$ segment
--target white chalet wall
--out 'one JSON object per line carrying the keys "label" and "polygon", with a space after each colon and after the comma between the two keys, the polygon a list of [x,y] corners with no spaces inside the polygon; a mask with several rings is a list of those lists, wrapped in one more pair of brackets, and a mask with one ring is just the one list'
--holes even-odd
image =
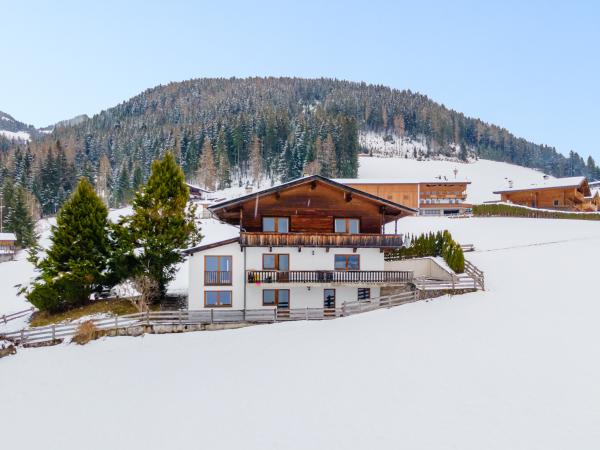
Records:
{"label": "white chalet wall", "polygon": [[[379,249],[367,248],[359,248],[354,253],[352,248],[331,248],[328,253],[325,248],[312,248],[302,247],[300,253],[297,247],[273,247],[271,251],[264,247],[246,247],[246,269],[244,269],[244,254],[237,242],[197,252],[189,256],[189,277],[188,308],[192,310],[204,309],[204,292],[216,290],[232,290],[232,309],[244,309],[244,299],[245,270],[262,270],[262,254],[289,254],[290,270],[334,270],[334,258],[336,254],[360,254],[360,270],[384,270],[384,256]],[[356,301],[359,287],[370,287],[371,298],[379,296],[379,287],[355,284],[343,286],[318,283],[297,285],[291,285],[284,283],[247,284],[246,289],[246,309],[271,309],[272,306],[262,306],[262,289],[290,289],[290,308],[318,307],[323,307],[323,289],[328,288],[336,288],[336,303],[339,307],[343,301]],[[204,286],[204,259],[205,255],[232,255],[232,286]]]}

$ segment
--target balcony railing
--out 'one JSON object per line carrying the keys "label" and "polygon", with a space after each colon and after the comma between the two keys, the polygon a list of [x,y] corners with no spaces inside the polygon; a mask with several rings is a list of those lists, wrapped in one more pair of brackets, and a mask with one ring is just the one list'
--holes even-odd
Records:
{"label": "balcony railing", "polygon": [[229,271],[204,271],[204,285],[211,286],[215,286],[232,285],[232,273]]}
{"label": "balcony railing", "polygon": [[413,278],[413,271],[330,271],[326,270],[304,271],[284,271],[247,270],[247,281],[249,284],[262,283],[359,283],[371,284],[369,283],[382,284],[397,284],[410,282]]}
{"label": "balcony railing", "polygon": [[241,246],[267,247],[291,247],[306,246],[311,247],[376,248],[397,248],[403,246],[403,235],[399,234],[370,234],[366,233],[354,234],[330,233],[272,233],[250,232],[242,232],[240,235],[240,242]]}

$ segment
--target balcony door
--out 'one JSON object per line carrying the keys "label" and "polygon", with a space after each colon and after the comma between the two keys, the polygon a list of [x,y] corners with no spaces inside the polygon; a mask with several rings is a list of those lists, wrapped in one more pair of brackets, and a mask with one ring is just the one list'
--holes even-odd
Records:
{"label": "balcony door", "polygon": [[205,255],[205,285],[211,285],[215,286],[224,285],[232,285],[232,256],[210,255]]}
{"label": "balcony door", "polygon": [[289,254],[263,254],[263,271],[276,271],[277,273],[275,277],[273,277],[275,281],[285,282],[289,281]]}

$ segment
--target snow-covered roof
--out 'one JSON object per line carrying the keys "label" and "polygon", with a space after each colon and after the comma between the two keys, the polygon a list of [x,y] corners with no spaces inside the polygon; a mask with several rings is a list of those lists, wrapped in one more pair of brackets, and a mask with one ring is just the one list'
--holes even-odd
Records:
{"label": "snow-covered roof", "polygon": [[334,179],[332,180],[342,184],[418,184],[470,184],[471,182],[466,180],[438,179],[420,179],[398,178],[343,178],[341,179]]}
{"label": "snow-covered roof", "polygon": [[0,241],[16,241],[17,239],[15,234],[13,233],[0,233]]}
{"label": "snow-covered roof", "polygon": [[515,185],[509,188],[502,189],[494,192],[496,194],[512,192],[518,191],[535,190],[558,188],[580,187],[585,181],[587,179],[583,176],[576,176],[578,177],[554,178],[547,179],[540,182],[527,185]]}
{"label": "snow-covered roof", "polygon": [[207,193],[212,193],[213,191],[208,190],[201,187],[197,185],[191,183],[187,183],[186,181],[186,185],[191,189],[198,190],[196,191],[201,191]]}

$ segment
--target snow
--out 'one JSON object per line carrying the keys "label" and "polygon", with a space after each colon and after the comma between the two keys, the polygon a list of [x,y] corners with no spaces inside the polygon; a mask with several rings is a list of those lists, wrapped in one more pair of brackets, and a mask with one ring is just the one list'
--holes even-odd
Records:
{"label": "snow", "polygon": [[13,233],[0,233],[0,241],[16,241],[16,235]]}
{"label": "snow", "polygon": [[[500,196],[492,193],[508,186],[508,181],[512,180],[515,184],[529,184],[543,181],[543,173],[536,170],[501,162],[480,159],[474,162],[466,163],[451,161],[419,161],[414,159],[363,157],[359,158],[359,178],[382,179],[398,178],[407,179],[432,180],[440,176],[448,181],[459,180],[467,180],[472,182],[467,188],[467,202],[476,204],[488,201],[500,200]],[[458,169],[455,177],[454,169]]]}
{"label": "snow", "polygon": [[551,179],[547,179],[539,182],[527,184],[517,185],[513,185],[513,187],[508,187],[501,190],[500,192],[509,192],[525,190],[547,189],[551,188],[555,188],[578,187],[585,181],[585,177],[581,176],[575,177],[557,178]]}
{"label": "snow", "polygon": [[[597,277],[596,250],[600,242],[600,227],[586,221],[497,218],[461,219],[415,217],[401,220],[402,231],[418,232],[448,228],[460,242],[473,243],[478,250],[467,257],[486,273],[487,291],[432,300],[331,321],[265,325],[234,330],[102,339],[86,346],[64,345],[48,348],[24,349],[0,362],[0,395],[6,408],[0,408],[4,444],[12,446],[76,449],[85,443],[86,448],[186,448],[199,442],[207,448],[284,449],[448,449],[475,450],[600,448],[600,383],[598,303],[593,282]],[[69,433],[56,433],[68,423]]]}
{"label": "snow", "polygon": [[8,138],[9,139],[13,139],[25,141],[29,141],[30,139],[30,134],[26,132],[22,131],[15,132],[4,130],[0,130],[0,135],[2,135]]}

